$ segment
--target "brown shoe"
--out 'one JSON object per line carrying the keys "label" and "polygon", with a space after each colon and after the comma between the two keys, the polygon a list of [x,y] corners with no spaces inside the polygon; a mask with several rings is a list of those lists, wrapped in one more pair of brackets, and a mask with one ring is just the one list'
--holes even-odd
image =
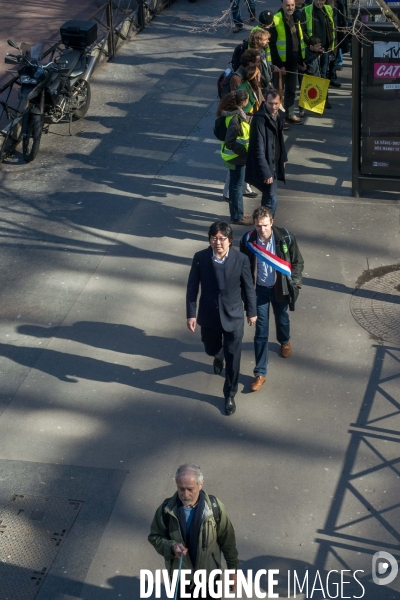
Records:
{"label": "brown shoe", "polygon": [[253,382],[251,385],[251,391],[256,391],[260,390],[262,386],[266,380],[266,377],[257,375],[257,377],[256,375]]}
{"label": "brown shoe", "polygon": [[281,356],[284,358],[286,358],[290,356],[292,352],[290,341],[290,340],[285,344],[281,344]]}
{"label": "brown shoe", "polygon": [[300,125],[304,123],[304,121],[296,116],[291,116],[293,117],[287,117],[286,116],[285,121],[289,123],[296,124]]}
{"label": "brown shoe", "polygon": [[253,221],[249,218],[245,218],[245,217],[240,220],[231,220],[232,225],[233,224],[247,226],[251,226],[253,225]]}

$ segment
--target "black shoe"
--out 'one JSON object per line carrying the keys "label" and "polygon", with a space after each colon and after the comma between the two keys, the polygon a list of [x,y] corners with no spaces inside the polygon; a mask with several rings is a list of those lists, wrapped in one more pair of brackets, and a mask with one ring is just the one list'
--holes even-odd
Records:
{"label": "black shoe", "polygon": [[229,198],[225,196],[223,196],[223,200],[228,203],[229,203]]}
{"label": "black shoe", "polygon": [[332,107],[331,103],[328,101],[326,101],[325,104],[325,109],[331,109]]}
{"label": "black shoe", "polygon": [[229,397],[225,398],[225,413],[229,416],[235,413],[236,409],[235,401],[234,399],[234,395],[233,397]]}
{"label": "black shoe", "polygon": [[337,88],[341,88],[342,83],[335,81],[337,80],[330,80],[330,86]]}
{"label": "black shoe", "polygon": [[215,357],[213,363],[213,364],[214,373],[217,375],[221,374],[222,371],[224,367],[224,361],[219,359]]}
{"label": "black shoe", "polygon": [[256,192],[249,192],[247,193],[243,193],[243,196],[251,198],[254,198],[258,196],[259,194]]}

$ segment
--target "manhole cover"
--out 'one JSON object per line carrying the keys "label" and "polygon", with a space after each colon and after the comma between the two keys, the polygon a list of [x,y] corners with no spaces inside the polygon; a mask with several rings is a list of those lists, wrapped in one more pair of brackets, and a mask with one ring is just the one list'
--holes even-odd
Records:
{"label": "manhole cover", "polygon": [[37,594],[48,572],[79,512],[83,503],[66,499],[23,495],[14,495],[0,513],[0,578],[1,600],[33,600]]}
{"label": "manhole cover", "polygon": [[364,284],[354,292],[351,302],[351,312],[356,321],[375,338],[381,340],[400,345],[400,271],[396,270],[374,278]]}

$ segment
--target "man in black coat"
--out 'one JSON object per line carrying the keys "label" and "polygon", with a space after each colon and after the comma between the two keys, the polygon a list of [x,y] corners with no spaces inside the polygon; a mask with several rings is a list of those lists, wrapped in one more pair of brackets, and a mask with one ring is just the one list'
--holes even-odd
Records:
{"label": "man in black coat", "polygon": [[277,180],[285,181],[285,168],[287,160],[287,156],[283,134],[283,121],[279,113],[280,99],[279,92],[273,89],[267,93],[265,101],[254,115],[250,127],[250,136],[245,175],[245,181],[257,188],[262,192],[261,204],[271,209],[274,217],[277,205]]}
{"label": "man in black coat", "polygon": [[[233,414],[236,409],[234,398],[237,392],[241,352],[241,345],[244,329],[243,296],[249,326],[255,324],[257,317],[256,297],[250,269],[249,258],[232,247],[233,237],[232,229],[227,222],[217,221],[211,225],[208,233],[210,245],[207,249],[197,252],[194,256],[187,286],[186,304],[187,308],[187,326],[190,331],[195,332],[197,321],[201,327],[201,336],[207,355],[214,356],[214,372],[219,375],[223,368],[225,358],[225,381],[223,391],[225,399],[225,411],[227,415]],[[200,284],[201,290],[198,313],[196,320],[197,300]]]}

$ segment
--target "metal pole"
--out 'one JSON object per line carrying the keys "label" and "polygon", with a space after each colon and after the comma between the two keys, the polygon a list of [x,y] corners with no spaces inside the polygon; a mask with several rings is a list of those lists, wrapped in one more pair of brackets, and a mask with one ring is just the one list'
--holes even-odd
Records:
{"label": "metal pole", "polygon": [[144,0],[139,0],[138,5],[138,24],[140,29],[143,30],[145,26],[145,21],[144,4]]}
{"label": "metal pole", "polygon": [[107,7],[106,13],[107,21],[107,25],[109,29],[108,40],[108,49],[109,59],[114,58],[115,54],[115,41],[114,37],[113,16],[113,11],[112,0],[109,0]]}
{"label": "metal pole", "polygon": [[359,197],[360,189],[360,185],[359,176],[361,164],[361,104],[362,100],[361,93],[361,43],[355,33],[352,38],[352,193],[353,197]]}

